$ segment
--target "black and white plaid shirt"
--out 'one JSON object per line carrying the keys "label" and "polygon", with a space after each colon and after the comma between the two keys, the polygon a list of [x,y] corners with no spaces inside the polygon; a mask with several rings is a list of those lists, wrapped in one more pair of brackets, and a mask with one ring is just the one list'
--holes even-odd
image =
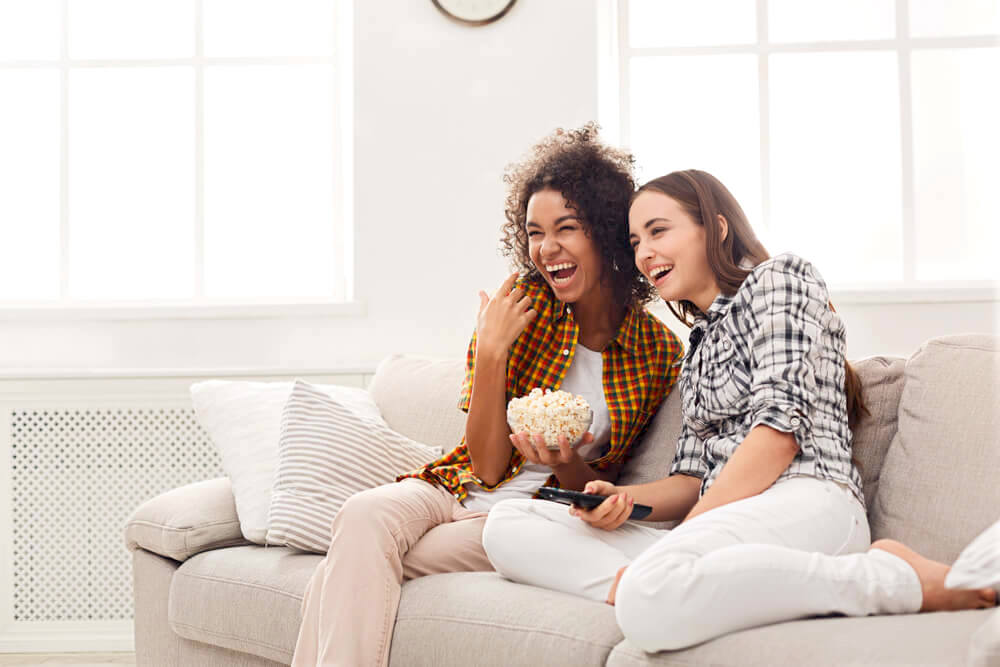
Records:
{"label": "black and white plaid shirt", "polygon": [[701,495],[705,493],[734,452],[755,426],[762,424],[794,435],[801,449],[787,470],[778,479],[804,475],[832,480],[847,486],[864,504],[861,476],[851,460],[852,433],[848,427],[845,386],[846,328],[838,315],[830,309],[827,289],[823,279],[807,261],[787,253],[765,261],[753,269],[733,296],[718,295],[705,315],[696,318],[679,382],[682,394],[683,424],[671,472],[702,477]]}

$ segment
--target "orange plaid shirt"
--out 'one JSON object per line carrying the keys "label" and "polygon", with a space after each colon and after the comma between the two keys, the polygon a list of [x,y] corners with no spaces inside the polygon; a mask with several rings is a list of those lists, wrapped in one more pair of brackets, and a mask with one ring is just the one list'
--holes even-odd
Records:
{"label": "orange plaid shirt", "polygon": [[[682,345],[674,333],[645,309],[637,308],[627,313],[616,335],[603,352],[603,388],[611,423],[610,449],[600,458],[587,462],[599,472],[626,460],[631,449],[677,380],[683,355]],[[557,300],[547,284],[520,278],[516,283],[530,298],[537,315],[511,347],[508,357],[506,379],[506,399],[523,396],[535,387],[559,389],[573,358],[579,332],[570,307]],[[494,486],[487,485],[473,473],[471,458],[464,438],[456,448],[420,469],[400,476],[396,480],[413,477],[446,487],[461,502],[467,495],[466,484],[472,483],[489,490],[497,488],[517,475],[526,459],[513,447],[505,477]],[[467,352],[467,369],[458,407],[468,413],[471,397],[476,355],[476,337],[474,333]],[[545,484],[558,487],[558,479],[553,474]]]}

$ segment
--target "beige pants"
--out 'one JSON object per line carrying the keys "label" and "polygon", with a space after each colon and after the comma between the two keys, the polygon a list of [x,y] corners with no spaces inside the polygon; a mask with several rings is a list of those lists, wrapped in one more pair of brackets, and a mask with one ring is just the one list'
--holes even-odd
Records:
{"label": "beige pants", "polygon": [[348,499],[332,523],[332,539],[327,556],[318,566],[307,587],[302,606],[303,617],[292,662],[293,667],[339,665],[352,667],[383,666],[388,664],[389,651],[403,580],[436,573],[493,570],[482,546],[482,530],[487,514],[468,511],[446,490],[418,479],[407,479],[362,492]]}

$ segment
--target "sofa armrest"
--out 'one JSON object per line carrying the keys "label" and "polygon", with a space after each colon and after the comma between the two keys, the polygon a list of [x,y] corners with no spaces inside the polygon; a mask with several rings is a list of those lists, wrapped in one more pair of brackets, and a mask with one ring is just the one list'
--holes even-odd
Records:
{"label": "sofa armrest", "polygon": [[226,477],[194,483],[168,491],[144,503],[132,514],[125,527],[125,541],[130,552],[140,548],[180,562],[202,551],[222,547],[249,544],[241,532],[230,481]]}

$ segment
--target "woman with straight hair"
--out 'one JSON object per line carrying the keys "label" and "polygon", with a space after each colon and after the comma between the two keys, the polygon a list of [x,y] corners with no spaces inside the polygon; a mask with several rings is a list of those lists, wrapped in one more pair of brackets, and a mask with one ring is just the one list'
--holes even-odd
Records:
{"label": "woman with straight hair", "polygon": [[[571,131],[558,130],[541,141],[522,162],[509,166],[504,178],[508,190],[502,243],[517,269],[492,297],[481,292],[477,327],[467,352],[467,368],[458,407],[468,413],[463,442],[439,459],[393,483],[356,494],[345,503],[333,522],[330,549],[310,580],[303,601],[303,617],[292,665],[387,665],[403,580],[435,573],[492,570],[482,546],[482,528],[489,508],[503,498],[531,498],[542,484],[579,490],[592,479],[615,480],[626,456],[676,380],[681,353],[678,338],[641,306],[655,294],[636,268],[622,230],[634,186],[631,155],[600,143],[595,124]],[[506,403],[536,387],[565,390],[586,397],[594,412],[593,425],[575,449],[563,438],[557,451],[522,434],[512,434],[506,422]]]}
{"label": "woman with straight hair", "polygon": [[[732,194],[711,174],[691,169],[669,174],[641,186],[631,201],[628,232],[636,266],[680,319],[693,326],[680,380],[683,421],[670,476],[648,484],[621,488],[603,480],[586,483],[585,492],[610,496],[590,512],[542,501],[506,501],[493,508],[483,533],[486,552],[498,572],[513,580],[615,604],[617,620],[626,638],[647,652],[680,649],[738,630],[810,616],[836,613],[854,616],[988,607],[997,603],[994,590],[948,590],[943,585],[949,566],[929,560],[894,540],[871,542],[859,471],[852,458],[851,428],[864,410],[858,378],[846,361],[846,329],[833,309],[822,276],[809,262],[790,254],[770,258]],[[670,531],[626,522],[634,501],[654,507],[649,521],[683,520]]]}

